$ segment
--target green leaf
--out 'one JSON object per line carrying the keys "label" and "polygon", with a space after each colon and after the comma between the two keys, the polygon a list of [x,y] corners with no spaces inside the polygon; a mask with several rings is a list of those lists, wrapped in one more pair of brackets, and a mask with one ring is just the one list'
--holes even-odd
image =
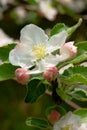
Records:
{"label": "green leaf", "polygon": [[47,108],[45,113],[46,115],[46,116],[50,114],[52,110],[55,110],[59,112],[61,116],[65,115],[66,114],[66,110],[61,106],[60,106],[54,105],[56,106],[52,106]]}
{"label": "green leaf", "polygon": [[82,41],[84,42],[80,42],[76,44],[76,45],[78,49],[78,51],[76,57],[72,60],[69,62],[72,63],[76,64],[84,61],[87,60],[87,41]]}
{"label": "green leaf", "polygon": [[37,3],[36,0],[27,0],[29,4],[34,5],[38,4]]}
{"label": "green leaf", "polygon": [[8,61],[9,53],[13,48],[14,48],[15,44],[9,44],[9,45],[1,47],[0,48],[0,58],[3,62],[7,62]]}
{"label": "green leaf", "polygon": [[79,109],[75,111],[74,110],[74,114],[75,114],[81,117],[82,121],[83,122],[87,122],[87,109],[86,108],[83,108]]}
{"label": "green leaf", "polygon": [[35,102],[43,93],[44,95],[45,89],[45,85],[42,81],[42,80],[38,78],[34,78],[30,80],[27,87],[27,94],[25,100],[26,103],[29,103],[27,102],[31,103]]}
{"label": "green leaf", "polygon": [[59,96],[60,96],[62,100],[67,101],[71,100],[71,96],[66,93],[61,89],[58,88],[56,91]]}
{"label": "green leaf", "polygon": [[29,117],[26,121],[26,125],[36,127],[43,129],[45,128],[49,128],[50,126],[50,125],[46,119],[38,118],[33,117]]}
{"label": "green leaf", "polygon": [[74,33],[76,29],[80,26],[82,22],[82,18],[81,17],[78,21],[78,23],[71,27],[67,29],[68,34],[69,36],[73,33]]}
{"label": "green leaf", "polygon": [[6,63],[1,65],[0,66],[0,81],[2,81],[10,79],[15,77],[14,72],[17,67],[10,65],[12,64]]}
{"label": "green leaf", "polygon": [[62,82],[68,82],[73,84],[76,83],[81,83],[87,85],[87,67],[81,66],[74,66],[76,67],[71,67],[64,71],[64,73],[58,77],[60,78]]}
{"label": "green leaf", "polygon": [[69,94],[75,99],[81,101],[87,101],[87,91],[83,89],[77,88],[75,89],[74,90],[74,91]]}
{"label": "green leaf", "polygon": [[64,30],[67,30],[68,27],[64,24],[63,23],[59,23],[55,25],[51,31],[51,35],[50,33],[51,36],[56,34]]}
{"label": "green leaf", "polygon": [[64,30],[67,31],[69,37],[71,34],[72,36],[72,32],[73,34],[75,30],[81,25],[82,21],[81,17],[78,21],[79,22],[74,25],[75,26],[69,27],[68,28],[65,24],[61,23],[56,24],[51,31],[51,34],[50,35],[52,36]]}

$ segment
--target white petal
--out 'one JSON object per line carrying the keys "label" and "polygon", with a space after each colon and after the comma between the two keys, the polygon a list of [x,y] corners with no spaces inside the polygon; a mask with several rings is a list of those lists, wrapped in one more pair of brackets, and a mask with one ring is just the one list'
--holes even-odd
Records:
{"label": "white petal", "polygon": [[56,55],[56,57],[58,61],[58,63],[63,62],[69,59],[70,57],[70,55],[68,54],[64,54],[64,53],[60,55]]}
{"label": "white petal", "polygon": [[36,62],[36,65],[34,69],[28,71],[30,72],[27,73],[32,74],[39,74],[43,72],[45,68],[43,61],[38,61],[40,62]]}
{"label": "white petal", "polygon": [[55,55],[49,54],[48,57],[45,58],[44,61],[45,66],[55,66],[59,64],[61,62],[66,61],[69,57],[70,56],[66,54],[60,55]]}
{"label": "white petal", "polygon": [[87,123],[82,123],[79,129],[80,130],[87,130]]}
{"label": "white petal", "polygon": [[30,75],[33,75],[42,73],[42,71],[41,71],[36,68],[37,69],[31,70],[27,73]]}
{"label": "white petal", "polygon": [[64,71],[70,67],[73,67],[73,64],[69,64],[63,67],[59,70],[59,74],[63,74]]}
{"label": "white petal", "polygon": [[49,52],[52,52],[58,49],[64,44],[66,39],[68,35],[66,31],[63,31],[57,34],[52,36],[49,41],[47,47]]}
{"label": "white petal", "polygon": [[51,6],[51,1],[49,0],[45,1],[40,1],[39,5],[40,7],[39,6],[40,10],[45,17],[50,20],[54,20],[57,13],[57,10]]}
{"label": "white petal", "polygon": [[45,66],[49,67],[50,66],[56,66],[59,62],[57,56],[56,58],[56,54],[55,56],[51,54],[49,55],[48,56],[48,57],[44,59],[44,62]]}
{"label": "white petal", "polygon": [[30,55],[31,53],[26,45],[20,44],[19,45],[15,47],[16,48],[12,50],[9,55],[9,60],[11,63],[12,64],[18,66],[20,66],[24,68],[29,68],[33,66],[34,65],[32,60],[34,60],[32,56]]}
{"label": "white petal", "polygon": [[45,43],[48,39],[48,37],[43,30],[39,27],[35,25],[31,24],[30,25],[26,25],[21,31],[21,35],[20,40],[22,43],[30,44],[28,45],[32,46],[36,44],[38,44]]}
{"label": "white petal", "polygon": [[[66,127],[68,125],[72,125],[72,129],[74,130],[78,130],[78,128],[79,128],[81,124],[81,120],[79,116],[73,114],[72,112],[68,112],[65,116],[61,117],[59,121],[58,122],[54,124],[53,130],[61,130],[61,128]],[[70,128],[70,130],[71,130],[71,129]]]}
{"label": "white petal", "polygon": [[36,68],[37,72],[41,73],[45,71],[44,70],[48,67],[56,66],[58,64],[58,60],[57,60],[56,56],[50,54],[48,57],[37,62],[36,63]]}

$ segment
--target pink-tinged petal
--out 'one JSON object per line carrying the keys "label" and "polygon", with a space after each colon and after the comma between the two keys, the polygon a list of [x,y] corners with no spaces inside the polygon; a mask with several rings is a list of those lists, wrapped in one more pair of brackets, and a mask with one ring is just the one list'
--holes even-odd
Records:
{"label": "pink-tinged petal", "polygon": [[73,46],[74,42],[73,41],[72,42],[68,42],[63,45],[60,49],[60,54],[65,54],[69,55],[69,58],[73,58],[77,53],[77,48],[74,44]]}

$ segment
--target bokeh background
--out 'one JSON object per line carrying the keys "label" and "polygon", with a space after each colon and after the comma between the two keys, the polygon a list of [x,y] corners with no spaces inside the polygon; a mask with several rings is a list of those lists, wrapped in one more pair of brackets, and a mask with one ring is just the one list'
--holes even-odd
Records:
{"label": "bokeh background", "polygon": [[[69,40],[72,40],[76,42],[83,41],[87,40],[87,0],[0,0],[0,29],[7,35],[5,36],[14,40],[19,40],[21,28],[28,24],[32,23],[37,25],[44,29],[49,35],[50,30],[55,24],[60,23],[64,23],[68,26],[72,26],[73,25],[77,22],[80,17],[84,20],[83,21],[81,25],[70,38]],[[6,81],[0,82],[0,130],[41,130],[38,128],[34,128],[26,126],[25,121],[27,117],[32,116],[45,117],[44,113],[47,107],[53,105],[53,99],[51,99],[51,97],[47,95],[43,95],[36,103],[32,104],[26,104],[24,101],[27,89],[25,86],[19,84],[15,81],[11,79]],[[0,33],[0,47],[2,44],[2,40],[3,42],[4,36],[3,39],[1,34]]]}

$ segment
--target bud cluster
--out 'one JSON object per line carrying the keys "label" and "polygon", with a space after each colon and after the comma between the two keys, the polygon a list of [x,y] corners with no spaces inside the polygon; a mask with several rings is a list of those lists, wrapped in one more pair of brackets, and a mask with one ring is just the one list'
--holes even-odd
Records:
{"label": "bud cluster", "polygon": [[57,77],[58,73],[58,71],[57,67],[53,66],[51,67],[49,67],[44,71],[43,76],[46,80],[50,81],[54,81]]}
{"label": "bud cluster", "polygon": [[27,72],[29,71],[25,68],[17,68],[15,71],[15,75],[18,82],[19,83],[21,83],[23,85],[27,84],[29,80],[29,74]]}

